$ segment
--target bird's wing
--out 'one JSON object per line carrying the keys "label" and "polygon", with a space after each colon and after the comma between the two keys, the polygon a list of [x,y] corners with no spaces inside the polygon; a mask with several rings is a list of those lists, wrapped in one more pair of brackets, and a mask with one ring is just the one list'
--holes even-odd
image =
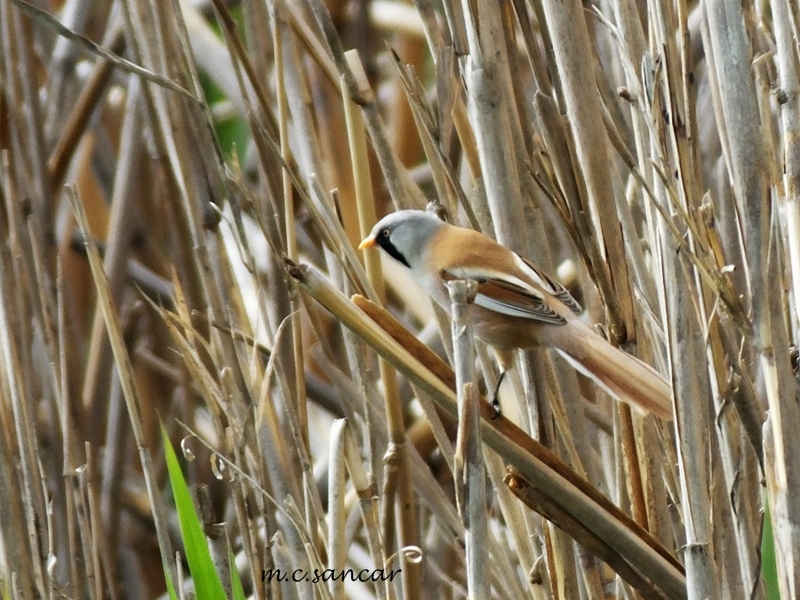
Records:
{"label": "bird's wing", "polygon": [[580,305],[563,285],[542,271],[537,267],[525,259],[517,255],[520,261],[531,271],[535,274],[535,278],[542,286],[547,291],[556,297],[572,311],[575,315],[580,315],[582,311],[582,307]]}
{"label": "bird's wing", "polygon": [[514,317],[524,318],[557,325],[566,325],[566,319],[555,311],[548,302],[545,294],[519,279],[499,273],[484,270],[478,271],[460,267],[452,270],[441,270],[440,275],[444,281],[464,279],[474,280],[477,284],[476,295],[473,302],[478,306],[502,314]]}

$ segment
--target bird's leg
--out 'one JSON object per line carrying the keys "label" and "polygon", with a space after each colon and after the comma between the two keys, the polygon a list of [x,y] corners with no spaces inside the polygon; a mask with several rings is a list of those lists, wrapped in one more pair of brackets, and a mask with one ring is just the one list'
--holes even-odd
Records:
{"label": "bird's leg", "polygon": [[491,397],[491,403],[492,407],[495,411],[495,415],[493,417],[494,420],[502,415],[501,408],[499,400],[499,391],[504,378],[508,370],[503,370],[500,374],[495,387],[493,393]]}
{"label": "bird's leg", "polygon": [[513,350],[493,348],[493,351],[497,360],[500,374],[491,397],[491,404],[495,412],[494,418],[500,417],[502,413],[499,398],[499,393],[501,385],[507,373],[510,369],[513,363],[514,358],[514,354]]}

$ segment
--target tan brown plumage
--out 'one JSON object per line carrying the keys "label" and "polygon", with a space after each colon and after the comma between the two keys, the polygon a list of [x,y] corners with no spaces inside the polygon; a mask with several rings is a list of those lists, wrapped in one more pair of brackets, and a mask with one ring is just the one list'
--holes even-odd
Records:
{"label": "tan brown plumage", "polygon": [[612,346],[578,318],[580,306],[563,286],[538,268],[488,237],[475,231],[449,225],[422,211],[399,211],[389,215],[377,223],[360,248],[379,245],[394,258],[407,266],[425,291],[444,308],[449,310],[449,296],[446,286],[448,280],[469,279],[477,282],[476,294],[470,310],[476,336],[497,350],[500,356],[509,356],[511,350],[542,346],[553,347],[577,369],[594,380],[613,396],[640,410],[648,411],[664,419],[672,419],[671,386],[656,370],[638,359]]}

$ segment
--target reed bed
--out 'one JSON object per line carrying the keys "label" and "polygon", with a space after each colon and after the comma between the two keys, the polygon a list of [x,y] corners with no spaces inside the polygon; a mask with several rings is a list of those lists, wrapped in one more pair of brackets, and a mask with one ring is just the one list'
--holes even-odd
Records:
{"label": "reed bed", "polygon": [[[502,1],[180,0],[56,1],[0,0],[0,293],[0,594],[4,598],[537,598],[797,598],[800,594],[800,419],[797,342],[800,319],[800,11],[796,2],[621,0]],[[654,366],[673,383],[674,420],[668,423],[617,403],[546,348],[522,352],[500,391],[501,417],[487,404],[499,376],[490,351],[471,334],[468,281],[451,284],[452,313],[435,308],[395,262],[355,248],[379,217],[398,208],[427,208],[456,224],[481,230],[558,277],[587,309],[583,316],[612,342]]]}

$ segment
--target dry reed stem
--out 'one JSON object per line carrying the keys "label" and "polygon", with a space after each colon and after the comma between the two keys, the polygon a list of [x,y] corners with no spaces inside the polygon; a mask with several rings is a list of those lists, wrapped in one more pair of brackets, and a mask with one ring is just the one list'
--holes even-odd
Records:
{"label": "dry reed stem", "polygon": [[448,282],[451,303],[452,325],[459,424],[454,461],[454,475],[457,505],[466,530],[466,559],[468,594],[469,599],[486,598],[489,594],[488,561],[488,527],[485,467],[481,446],[479,405],[480,399],[475,384],[475,360],[474,340],[468,311],[469,294],[475,294],[468,281]]}

